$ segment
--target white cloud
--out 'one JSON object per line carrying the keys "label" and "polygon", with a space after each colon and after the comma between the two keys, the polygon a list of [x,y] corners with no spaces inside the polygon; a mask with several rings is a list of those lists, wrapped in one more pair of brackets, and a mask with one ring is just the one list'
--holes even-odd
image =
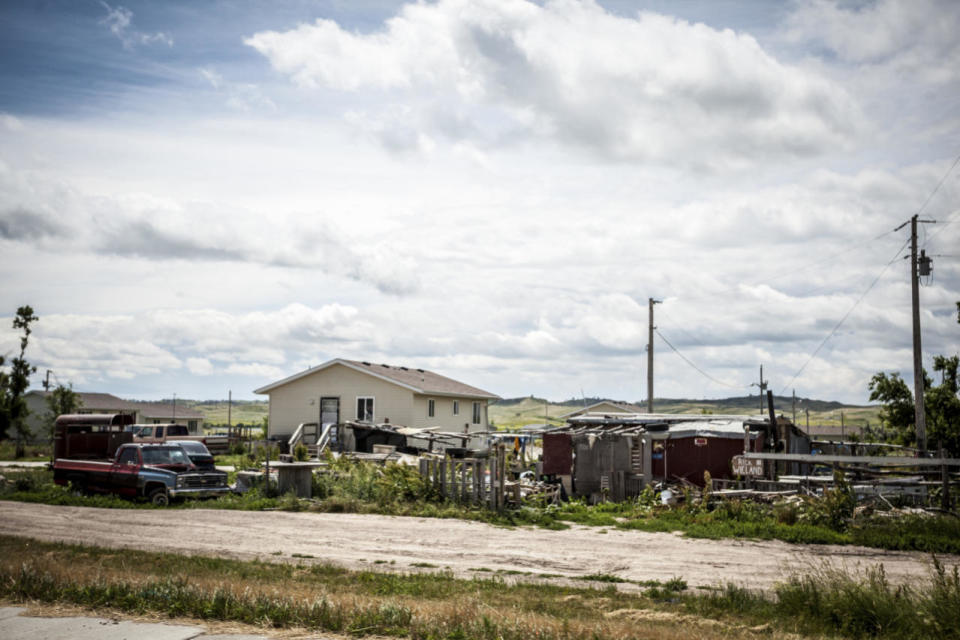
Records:
{"label": "white cloud", "polygon": [[226,95],[225,103],[231,108],[241,112],[245,112],[263,109],[272,112],[277,110],[277,106],[270,98],[265,95],[257,84],[251,83],[229,82],[218,72],[211,68],[201,68],[197,70],[213,89]]}
{"label": "white cloud", "polygon": [[[366,120],[387,148],[415,149],[432,139],[475,140],[486,145],[512,144],[523,138],[543,138],[584,149],[610,159],[667,164],[690,168],[742,166],[773,159],[815,155],[850,144],[862,126],[857,106],[842,87],[813,72],[777,61],[750,36],[643,11],[634,18],[616,17],[594,3],[559,0],[539,6],[530,2],[443,0],[436,4],[406,4],[378,33],[352,33],[326,18],[285,32],[263,31],[244,41],[268,58],[276,69],[304,88],[325,87],[340,91],[382,92],[391,104],[381,113],[353,114],[352,121]],[[437,126],[437,122],[460,122],[454,126]]]}
{"label": "white cloud", "polygon": [[170,47],[174,44],[171,36],[163,32],[145,33],[132,28],[133,12],[122,6],[118,5],[114,8],[102,0],[101,5],[107,10],[107,15],[101,19],[101,23],[107,26],[111,33],[117,37],[123,44],[124,48],[131,49],[136,45],[147,45],[155,43],[162,43]]}
{"label": "white cloud", "polygon": [[0,126],[1,126],[8,131],[15,132],[23,130],[23,122],[18,118],[10,114],[0,112]]}
{"label": "white cloud", "polygon": [[848,7],[824,0],[805,0],[798,3],[785,28],[787,37],[797,42],[814,42],[822,44],[846,62],[862,65],[881,66],[934,83],[956,81],[960,65],[960,42],[956,36],[960,21],[960,5],[950,0],[884,0]]}
{"label": "white cloud", "polygon": [[191,374],[204,376],[213,374],[215,370],[213,364],[206,358],[190,357],[186,359],[186,365]]}
{"label": "white cloud", "polygon": [[393,248],[389,238],[373,239],[346,232],[332,216],[314,216],[309,221],[275,225],[264,231],[262,221],[256,214],[218,205],[214,211],[205,203],[187,203],[145,193],[116,193],[106,196],[87,194],[67,183],[49,180],[41,174],[20,170],[0,163],[0,240],[29,244],[57,252],[82,250],[100,255],[163,261],[179,260],[248,263],[291,269],[320,270],[335,276],[368,284],[390,295],[408,295],[418,290],[421,283],[407,248]]}

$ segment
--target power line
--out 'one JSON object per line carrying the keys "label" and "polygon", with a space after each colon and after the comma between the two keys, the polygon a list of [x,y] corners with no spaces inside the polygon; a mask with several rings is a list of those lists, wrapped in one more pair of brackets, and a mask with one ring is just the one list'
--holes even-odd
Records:
{"label": "power line", "polygon": [[910,241],[909,237],[897,251],[893,258],[884,266],[880,273],[860,296],[857,300],[821,342],[808,359],[792,378],[788,384],[781,390],[781,395],[787,390],[805,369],[831,337],[835,334],[850,315],[856,308],[869,292],[879,281],[885,273],[887,269],[899,259],[900,253],[907,245]]}
{"label": "power line", "polygon": [[918,216],[921,214],[933,197],[938,191],[949,175],[960,162],[960,155],[958,155],[950,167],[940,180],[916,213]]}
{"label": "power line", "polygon": [[691,334],[680,327],[678,325],[674,319],[666,312],[664,307],[661,307],[661,313],[671,322],[671,326],[679,331],[693,341],[700,345],[705,347],[708,346]]}
{"label": "power line", "polygon": [[654,330],[661,339],[683,360],[702,375],[714,382],[723,386],[736,389],[745,388],[741,385],[732,385],[723,381],[720,381],[704,371],[681,353],[656,327]]}

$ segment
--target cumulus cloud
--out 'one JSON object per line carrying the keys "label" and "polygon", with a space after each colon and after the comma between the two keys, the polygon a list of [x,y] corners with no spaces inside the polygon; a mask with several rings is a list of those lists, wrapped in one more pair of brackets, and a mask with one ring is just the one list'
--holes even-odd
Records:
{"label": "cumulus cloud", "polygon": [[406,247],[394,247],[387,239],[357,238],[324,216],[314,217],[310,222],[276,226],[270,230],[271,242],[265,242],[261,220],[250,212],[239,212],[234,209],[173,200],[140,193],[96,196],[32,173],[0,165],[0,240],[58,251],[90,251],[99,255],[154,260],[214,261],[257,264],[291,269],[317,269],[331,275],[370,285],[384,293],[400,296],[415,293],[420,287],[419,277]]}
{"label": "cumulus cloud", "polygon": [[[325,354],[365,340],[374,330],[355,308],[334,304],[316,308],[293,304],[274,311],[233,314],[211,310],[159,310],[145,313],[105,315],[45,314],[35,326],[29,353],[30,361],[57,372],[58,377],[88,388],[99,383],[110,384],[110,379],[163,374],[183,369],[195,376],[240,376],[274,378],[291,373],[288,366],[277,366],[297,359],[303,354]],[[16,345],[17,335],[6,318],[0,329],[0,354]]]}
{"label": "cumulus cloud", "polygon": [[136,30],[132,26],[133,12],[120,5],[113,7],[101,0],[101,4],[108,13],[99,21],[108,28],[112,34],[118,38],[126,49],[131,49],[137,45],[147,45],[155,43],[165,44],[169,47],[173,47],[173,39],[169,34],[162,32],[147,33]]}
{"label": "cumulus cloud", "polygon": [[[321,19],[285,32],[263,31],[244,41],[268,58],[273,66],[303,88],[324,87],[340,91],[378,91],[394,101],[382,114],[366,114],[352,119],[379,122],[372,129],[388,148],[418,148],[431,139],[480,140],[486,145],[511,144],[522,138],[550,139],[616,160],[665,163],[687,167],[722,167],[771,159],[815,155],[848,143],[859,127],[858,108],[844,88],[810,71],[777,61],[752,36],[644,11],[633,17],[617,17],[591,1],[558,0],[546,3],[443,0],[436,4],[407,4],[377,32],[366,34],[350,32],[331,20]],[[405,113],[403,124],[392,114]]]}
{"label": "cumulus cloud", "polygon": [[885,67],[929,82],[940,83],[957,80],[960,67],[960,43],[956,36],[960,23],[960,5],[950,0],[880,0],[876,2],[847,6],[825,0],[806,0],[799,3],[787,22],[785,29],[787,37],[796,42],[821,44],[845,62],[860,65]]}
{"label": "cumulus cloud", "polygon": [[56,237],[64,235],[63,229],[45,215],[20,208],[16,208],[0,212],[0,237],[13,241],[26,240],[35,241],[50,237]]}

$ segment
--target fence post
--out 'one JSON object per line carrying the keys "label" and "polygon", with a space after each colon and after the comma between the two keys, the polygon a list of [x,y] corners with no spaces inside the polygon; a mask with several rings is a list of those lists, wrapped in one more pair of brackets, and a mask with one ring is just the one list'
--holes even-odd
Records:
{"label": "fence post", "polygon": [[490,457],[489,460],[490,481],[488,487],[489,496],[488,496],[490,509],[495,511],[497,506],[496,497],[496,489],[497,483],[496,479],[497,469],[497,461],[496,457]]}
{"label": "fence post", "polygon": [[499,473],[498,486],[498,511],[502,510],[505,504],[505,499],[506,465],[506,446],[502,444],[498,446],[498,469]]}
{"label": "fence post", "polygon": [[439,461],[440,471],[440,492],[442,497],[447,498],[447,476],[446,472],[447,460],[445,457],[444,459]]}
{"label": "fence post", "polygon": [[461,477],[460,494],[462,502],[466,502],[469,497],[469,490],[467,482],[467,460],[463,459],[461,462]]}
{"label": "fence post", "polygon": [[472,498],[472,503],[476,504],[482,502],[482,476],[484,467],[478,460],[474,460],[472,464],[473,477]]}

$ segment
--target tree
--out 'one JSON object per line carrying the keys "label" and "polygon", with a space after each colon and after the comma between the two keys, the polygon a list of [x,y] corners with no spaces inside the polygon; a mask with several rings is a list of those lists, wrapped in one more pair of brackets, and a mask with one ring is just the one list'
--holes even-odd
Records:
{"label": "tree", "polygon": [[52,442],[54,435],[54,427],[57,417],[61,415],[76,413],[82,406],[82,401],[77,393],[72,389],[72,385],[68,386],[64,386],[60,384],[45,398],[48,410],[45,416],[44,425],[48,438]]}
{"label": "tree", "polygon": [[912,444],[915,440],[914,422],[915,412],[913,396],[906,382],[901,378],[899,373],[893,373],[888,376],[885,372],[879,372],[874,375],[869,384],[871,402],[879,401],[881,405],[879,417],[883,429],[888,439],[907,445]]}
{"label": "tree", "polygon": [[[25,442],[31,435],[26,421],[29,411],[24,396],[29,384],[30,375],[36,372],[36,367],[30,365],[25,358],[25,353],[31,332],[30,324],[38,320],[30,306],[23,306],[18,308],[13,324],[13,328],[22,330],[19,356],[13,359],[9,373],[0,371],[0,438],[9,437],[10,428],[14,430],[16,438],[16,457],[23,457]],[[0,357],[0,367],[4,361]]]}
{"label": "tree", "polygon": [[[935,386],[928,374],[923,372],[925,407],[928,443],[932,446],[943,446],[948,452],[960,453],[960,382],[958,376],[960,356],[947,356],[934,356],[934,371],[941,374],[940,384]],[[912,445],[916,443],[914,398],[908,385],[897,373],[887,374],[879,371],[869,382],[870,401],[881,401],[880,419],[889,439],[904,445]]]}

